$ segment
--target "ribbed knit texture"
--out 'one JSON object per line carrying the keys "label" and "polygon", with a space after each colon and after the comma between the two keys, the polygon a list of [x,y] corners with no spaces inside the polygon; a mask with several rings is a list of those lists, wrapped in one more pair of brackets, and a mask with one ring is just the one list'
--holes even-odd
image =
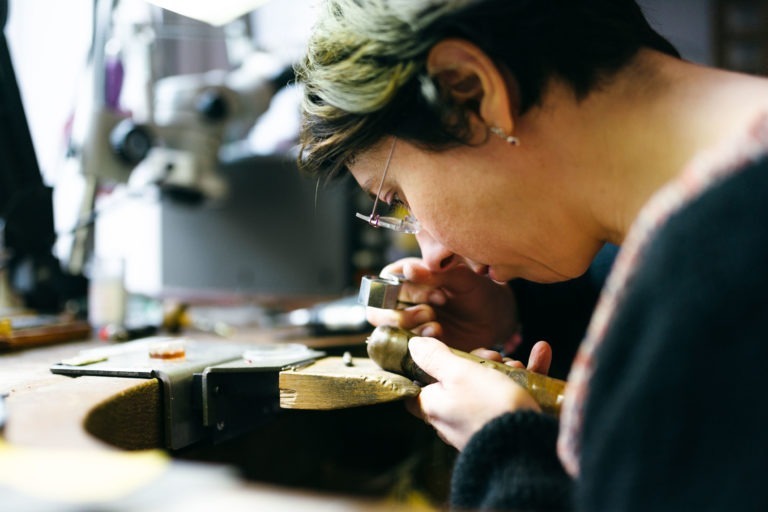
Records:
{"label": "ribbed knit texture", "polygon": [[491,421],[473,437],[458,458],[454,469],[451,502],[453,509],[481,510],[550,511],[568,510],[571,487],[571,481],[562,468],[555,454],[555,444],[557,436],[557,420],[553,417],[531,412],[517,412],[503,415]]}

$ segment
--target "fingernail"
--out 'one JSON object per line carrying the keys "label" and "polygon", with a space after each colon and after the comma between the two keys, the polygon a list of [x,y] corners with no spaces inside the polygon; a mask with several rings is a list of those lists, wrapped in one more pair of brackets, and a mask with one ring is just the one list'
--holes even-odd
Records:
{"label": "fingernail", "polygon": [[425,343],[425,340],[421,339],[421,337],[412,337],[409,341],[408,343],[409,349],[412,353],[413,350],[417,351],[420,351]]}
{"label": "fingernail", "polygon": [[430,326],[426,326],[421,332],[421,336],[429,337],[433,337],[436,335],[436,331],[434,327]]}
{"label": "fingernail", "polygon": [[437,305],[444,305],[446,301],[446,298],[443,292],[435,290],[429,294],[428,299],[429,303]]}

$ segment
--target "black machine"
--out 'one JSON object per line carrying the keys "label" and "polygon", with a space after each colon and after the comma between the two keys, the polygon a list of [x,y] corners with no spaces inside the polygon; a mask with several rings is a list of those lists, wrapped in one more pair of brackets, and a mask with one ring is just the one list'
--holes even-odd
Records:
{"label": "black machine", "polygon": [[84,297],[86,292],[86,282],[84,278],[65,275],[52,251],[56,237],[54,228],[52,188],[44,185],[24,110],[5,34],[5,26],[8,16],[9,0],[0,0],[0,107],[0,234],[0,242],[0,265],[7,266],[12,287],[23,299],[26,306],[39,311],[52,312],[61,310],[65,301],[71,298]]}

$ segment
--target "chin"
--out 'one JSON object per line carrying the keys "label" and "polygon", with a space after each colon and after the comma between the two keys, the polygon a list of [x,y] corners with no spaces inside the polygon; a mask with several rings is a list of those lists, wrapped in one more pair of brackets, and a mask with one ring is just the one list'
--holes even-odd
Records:
{"label": "chin", "polygon": [[526,279],[525,280],[542,284],[550,284],[567,281],[576,278],[571,276],[563,275],[546,268],[539,268],[535,269],[527,268],[508,269],[490,268],[488,272],[488,277],[495,282],[502,284],[516,278]]}
{"label": "chin", "polygon": [[563,282],[568,281],[575,278],[574,277],[560,276],[547,276],[539,278],[529,278],[528,280],[542,284],[551,284]]}
{"label": "chin", "polygon": [[508,273],[501,269],[492,267],[488,267],[486,274],[489,279],[498,284],[504,284],[515,277],[507,277]]}

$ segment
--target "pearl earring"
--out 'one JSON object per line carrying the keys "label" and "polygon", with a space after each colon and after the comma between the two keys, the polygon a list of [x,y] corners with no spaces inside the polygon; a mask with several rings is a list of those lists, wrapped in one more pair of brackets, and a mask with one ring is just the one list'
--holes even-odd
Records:
{"label": "pearl earring", "polygon": [[506,134],[501,128],[495,126],[491,126],[490,130],[493,134],[498,136],[504,140],[511,145],[516,146],[521,145],[519,140],[516,136]]}

